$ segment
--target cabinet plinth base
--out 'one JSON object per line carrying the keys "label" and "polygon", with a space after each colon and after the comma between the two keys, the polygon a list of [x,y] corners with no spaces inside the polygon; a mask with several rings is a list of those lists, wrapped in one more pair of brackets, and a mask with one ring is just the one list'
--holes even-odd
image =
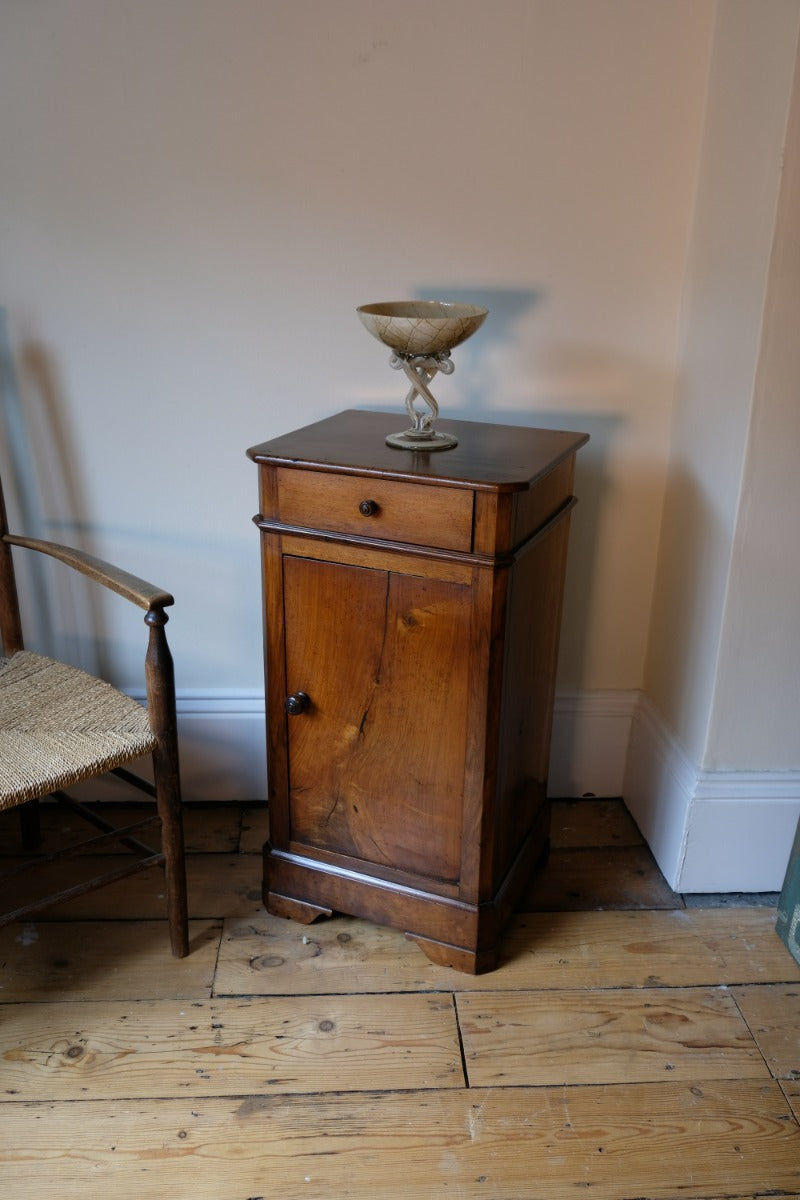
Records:
{"label": "cabinet plinth base", "polygon": [[[334,911],[344,912],[352,916],[360,916],[391,927],[402,928],[404,923],[401,916],[397,921],[368,903],[359,903],[357,898],[349,901],[345,907],[332,909],[323,905],[264,889],[264,904],[270,914],[308,925],[323,917],[331,917]],[[465,973],[475,975],[494,970],[498,962],[498,950],[496,944],[478,951],[473,944],[463,946],[455,945],[407,928],[404,936],[418,946],[432,963]],[[488,918],[493,931],[497,924],[494,911],[484,911],[481,932],[485,931]],[[431,913],[428,920],[423,922],[423,928],[440,928],[441,920]],[[476,909],[475,916],[476,924],[481,920]]]}
{"label": "cabinet plinth base", "polygon": [[408,939],[415,942],[433,963],[473,975],[495,970],[504,927],[548,850],[549,810],[545,805],[496,894],[487,902],[477,905],[435,894],[420,887],[404,885],[267,844],[264,849],[264,902],[268,912],[306,924],[337,911],[403,931]]}

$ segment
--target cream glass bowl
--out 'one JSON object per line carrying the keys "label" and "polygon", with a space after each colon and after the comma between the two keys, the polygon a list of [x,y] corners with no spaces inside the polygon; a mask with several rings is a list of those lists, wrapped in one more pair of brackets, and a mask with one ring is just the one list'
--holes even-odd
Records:
{"label": "cream glass bowl", "polygon": [[483,323],[488,310],[475,305],[434,301],[397,301],[362,305],[356,309],[359,317],[369,333],[402,356],[432,356],[451,350],[471,336]]}

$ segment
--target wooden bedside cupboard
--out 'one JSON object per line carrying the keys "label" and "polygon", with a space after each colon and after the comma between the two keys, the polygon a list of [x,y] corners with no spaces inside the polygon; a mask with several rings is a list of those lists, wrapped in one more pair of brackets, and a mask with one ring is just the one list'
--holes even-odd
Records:
{"label": "wooden bedside cupboard", "polygon": [[588,440],[585,434],[460,421],[437,423],[460,439],[455,449],[433,453],[409,452],[384,445],[392,414],[347,411],[248,450],[258,466],[262,552],[270,834],[264,850],[264,898],[268,911],[306,923],[336,910],[402,929],[436,962],[475,974],[495,967],[502,928],[549,846],[549,811],[546,790],[559,629],[576,451]]}

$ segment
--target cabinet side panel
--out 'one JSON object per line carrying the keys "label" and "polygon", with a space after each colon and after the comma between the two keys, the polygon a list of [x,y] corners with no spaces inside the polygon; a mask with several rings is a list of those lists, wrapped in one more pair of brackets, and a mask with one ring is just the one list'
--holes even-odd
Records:
{"label": "cabinet side panel", "polygon": [[506,631],[504,688],[501,708],[493,869],[495,888],[502,883],[525,840],[533,831],[541,840],[544,853],[549,832],[547,816],[547,784],[560,621],[570,516],[565,515],[541,538],[520,555],[511,572]]}
{"label": "cabinet side panel", "polygon": [[471,648],[468,740],[464,778],[462,860],[460,898],[468,904],[480,904],[493,899],[493,872],[497,763],[501,701],[503,690],[504,655],[509,568],[484,565],[474,570],[472,606],[473,627]]}
{"label": "cabinet side panel", "polygon": [[575,465],[574,457],[570,457],[560,463],[542,477],[535,485],[525,492],[518,493],[515,498],[512,535],[513,545],[517,546],[554,516],[562,505],[570,498],[573,486]]}

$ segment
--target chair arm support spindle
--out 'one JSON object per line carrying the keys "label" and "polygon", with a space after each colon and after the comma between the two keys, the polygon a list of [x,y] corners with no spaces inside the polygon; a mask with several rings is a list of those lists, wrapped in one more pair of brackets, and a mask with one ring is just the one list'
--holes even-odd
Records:
{"label": "chair arm support spindle", "polygon": [[149,640],[145,663],[147,698],[150,723],[158,745],[152,754],[155,784],[162,827],[162,847],[165,857],[167,891],[173,953],[180,958],[188,954],[187,925],[187,902],[185,881],[172,873],[170,863],[184,860],[184,845],[181,812],[182,805],[180,781],[173,659],[166,639],[165,626],[169,618],[159,604],[149,609],[144,619],[149,628]]}

